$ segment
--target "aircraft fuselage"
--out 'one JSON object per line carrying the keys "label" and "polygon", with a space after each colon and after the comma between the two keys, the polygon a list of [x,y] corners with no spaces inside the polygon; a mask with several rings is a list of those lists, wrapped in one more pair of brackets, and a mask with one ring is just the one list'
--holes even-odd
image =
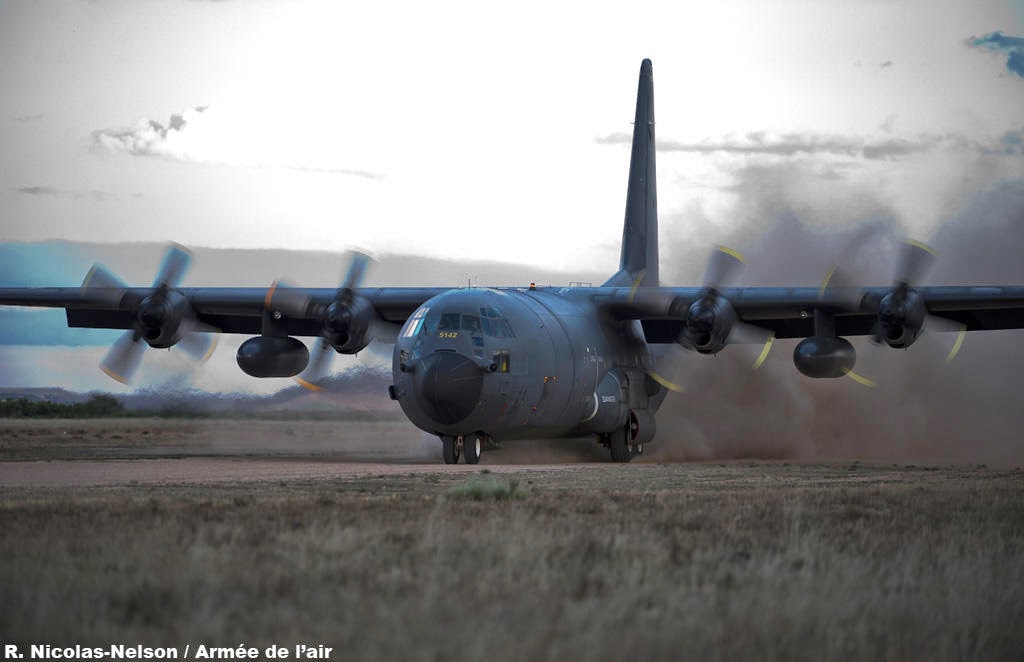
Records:
{"label": "aircraft fuselage", "polygon": [[642,437],[653,436],[653,414],[664,398],[664,391],[645,374],[651,359],[638,322],[619,322],[601,314],[591,288],[543,288],[495,289],[473,288],[449,291],[426,302],[406,322],[395,345],[393,361],[394,384],[393,394],[410,420],[420,429],[442,436],[481,434],[496,440],[611,433],[635,420],[634,426],[643,425]]}

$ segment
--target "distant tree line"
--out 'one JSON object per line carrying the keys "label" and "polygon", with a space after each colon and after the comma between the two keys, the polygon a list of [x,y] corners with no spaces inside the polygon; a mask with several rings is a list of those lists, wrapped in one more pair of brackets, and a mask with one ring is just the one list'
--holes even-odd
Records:
{"label": "distant tree line", "polygon": [[0,400],[0,417],[11,418],[91,418],[118,417],[124,415],[124,409],[120,402],[111,395],[99,394],[90,397],[86,402],[76,403],[58,403],[46,401],[35,401],[24,398]]}
{"label": "distant tree line", "polygon": [[0,399],[0,418],[171,418],[184,419],[207,418],[312,421],[336,420],[341,421],[381,421],[404,420],[400,412],[351,409],[342,408],[325,410],[282,410],[253,408],[241,409],[208,410],[200,409],[187,402],[171,402],[155,408],[136,408],[126,409],[120,401],[110,394],[93,394],[87,401],[79,403],[61,403],[23,398],[11,399]]}

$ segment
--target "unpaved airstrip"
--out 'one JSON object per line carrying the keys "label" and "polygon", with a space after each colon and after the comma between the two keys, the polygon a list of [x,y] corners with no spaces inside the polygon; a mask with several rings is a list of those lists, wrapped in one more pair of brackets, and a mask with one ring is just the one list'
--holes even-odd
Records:
{"label": "unpaved airstrip", "polygon": [[440,465],[438,446],[402,422],[121,419],[112,421],[4,421],[0,427],[0,630],[9,643],[62,645],[239,646],[322,644],[338,651],[332,659],[749,659],[1021,659],[1024,649],[1024,469],[919,462],[801,461],[660,462],[652,452],[630,465],[609,464],[602,449],[588,442],[536,442],[487,450],[481,466]]}

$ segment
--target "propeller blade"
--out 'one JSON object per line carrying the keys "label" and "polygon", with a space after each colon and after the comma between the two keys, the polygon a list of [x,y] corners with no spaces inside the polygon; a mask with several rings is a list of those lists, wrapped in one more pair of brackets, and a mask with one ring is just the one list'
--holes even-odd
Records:
{"label": "propeller blade", "polygon": [[676,343],[670,343],[652,347],[652,360],[654,365],[647,373],[653,380],[668,390],[675,392],[683,392],[684,388],[681,384],[681,378],[685,371],[685,364],[690,354]]}
{"label": "propeller blade", "polygon": [[390,344],[394,344],[397,340],[402,325],[397,323],[388,322],[381,320],[373,320],[370,325],[369,333],[373,340],[381,343]]}
{"label": "propeller blade", "polygon": [[113,307],[119,304],[127,289],[127,285],[100,263],[96,263],[91,268],[83,281],[81,288],[83,292],[100,300]]}
{"label": "propeller blade", "polygon": [[146,346],[141,339],[136,339],[134,331],[129,330],[118,338],[100,364],[100,368],[110,377],[124,384],[129,384],[138,367]]}
{"label": "propeller blade", "polygon": [[175,243],[168,248],[153,284],[154,287],[166,286],[172,288],[179,286],[192,260],[192,253],[182,246]]}
{"label": "propeller blade", "polygon": [[859,309],[863,294],[853,283],[848,274],[841,266],[835,265],[827,273],[819,289],[819,301],[830,304],[842,309],[855,311]]}
{"label": "propeller blade", "polygon": [[341,289],[346,290],[350,290],[360,287],[364,279],[369,264],[372,258],[368,255],[359,251],[350,251],[349,266],[341,285]]}
{"label": "propeller blade", "polygon": [[923,329],[924,332],[930,335],[937,334],[955,334],[955,337],[945,358],[945,362],[948,363],[955,359],[962,347],[967,333],[967,326],[963,323],[938,316],[929,314],[926,317]]}
{"label": "propeller blade", "polygon": [[705,271],[703,283],[706,288],[717,289],[729,283],[745,262],[744,257],[736,250],[720,245],[711,254]]}
{"label": "propeller blade", "polygon": [[861,385],[870,388],[874,388],[877,386],[876,382],[864,376],[859,374],[852,370],[848,370],[844,375]]}
{"label": "propeller blade", "polygon": [[752,369],[759,369],[765,361],[774,343],[775,337],[774,332],[754,325],[742,322],[735,322],[728,339],[728,344],[744,345],[757,350],[757,354],[752,363]]}
{"label": "propeller blade", "polygon": [[317,339],[316,343],[310,353],[310,358],[306,368],[303,372],[293,378],[300,385],[312,391],[318,391],[322,388],[319,384],[328,372],[332,357],[336,353],[329,343],[321,337]]}
{"label": "propeller blade", "polygon": [[894,281],[897,285],[903,284],[912,286],[920,281],[931,265],[936,255],[933,249],[922,242],[910,239],[904,241],[896,269]]}
{"label": "propeller blade", "polygon": [[295,317],[301,317],[307,315],[311,298],[302,291],[279,279],[272,284],[267,293],[264,302],[264,307],[268,310],[277,310],[286,316]]}
{"label": "propeller blade", "polygon": [[[219,341],[219,334],[211,331],[203,331],[196,329],[184,336],[174,347],[183,351],[192,360],[198,365],[202,365],[211,357],[217,346]],[[196,325],[199,327],[205,327],[205,325]]]}

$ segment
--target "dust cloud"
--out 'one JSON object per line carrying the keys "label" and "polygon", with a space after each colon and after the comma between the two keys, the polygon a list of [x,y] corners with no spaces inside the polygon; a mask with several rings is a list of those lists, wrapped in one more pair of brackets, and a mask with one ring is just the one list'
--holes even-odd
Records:
{"label": "dust cloud", "polygon": [[[686,391],[669,395],[658,416],[658,435],[647,456],[656,460],[703,460],[732,458],[913,460],[1015,466],[1024,465],[1024,409],[1020,387],[1024,370],[1021,331],[971,332],[953,363],[944,362],[956,334],[925,334],[908,351],[876,346],[864,338],[850,338],[859,354],[855,370],[878,383],[870,389],[849,379],[815,380],[802,376],[792,364],[792,351],[798,340],[777,341],[765,366],[753,372],[749,350],[733,345],[714,357],[686,353],[681,379]],[[718,239],[745,251],[749,264],[735,285],[819,285],[825,272],[838,261],[859,286],[890,284],[902,234],[897,216],[867,194],[861,208],[847,212],[856,222],[841,223],[842,231],[815,226],[807,211],[788,204],[777,186],[751,193],[740,209],[743,226]],[[1012,181],[978,192],[927,240],[939,255],[922,285],[1024,285],[1024,184]],[[703,239],[701,246],[670,246],[671,253],[692,262],[670,274],[680,284],[697,282],[710,245]]]}

